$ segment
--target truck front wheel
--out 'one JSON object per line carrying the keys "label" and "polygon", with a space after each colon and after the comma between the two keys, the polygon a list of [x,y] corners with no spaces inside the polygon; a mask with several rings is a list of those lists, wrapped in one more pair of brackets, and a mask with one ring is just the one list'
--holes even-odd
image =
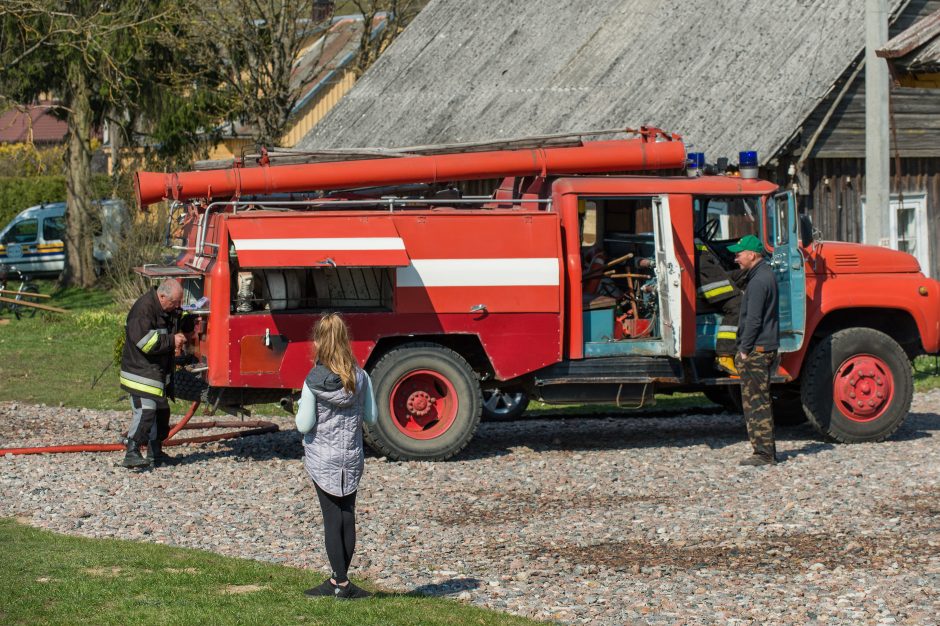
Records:
{"label": "truck front wheel", "polygon": [[365,440],[376,452],[396,460],[446,460],[461,451],[472,438],[480,421],[482,400],[478,379],[471,367],[459,354],[441,345],[430,343],[414,343],[394,349],[381,358],[371,372],[378,414],[377,422],[364,428]]}
{"label": "truck front wheel", "polygon": [[827,437],[843,443],[858,443],[884,440],[897,430],[909,412],[913,394],[913,380],[911,366],[906,354],[899,344],[886,334],[870,328],[851,328],[837,331],[817,344],[811,354],[802,378],[801,399],[808,418],[818,431]]}

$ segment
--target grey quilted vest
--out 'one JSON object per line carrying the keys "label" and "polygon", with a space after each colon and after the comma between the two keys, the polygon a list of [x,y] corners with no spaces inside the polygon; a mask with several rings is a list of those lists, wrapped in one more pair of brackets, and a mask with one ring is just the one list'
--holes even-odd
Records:
{"label": "grey quilted vest", "polygon": [[304,435],[304,466],[310,477],[321,489],[334,496],[346,496],[356,491],[363,472],[364,462],[364,452],[362,429],[366,384],[366,375],[360,368],[356,370],[356,391],[350,394],[343,388],[340,377],[318,363],[309,374],[304,384],[313,392],[316,402],[315,407],[316,423],[312,430]]}

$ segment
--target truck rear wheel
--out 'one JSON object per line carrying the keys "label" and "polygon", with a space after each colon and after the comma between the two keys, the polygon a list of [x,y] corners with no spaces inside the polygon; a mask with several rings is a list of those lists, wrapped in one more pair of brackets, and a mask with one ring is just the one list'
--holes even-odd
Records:
{"label": "truck rear wheel", "polygon": [[707,387],[702,392],[708,400],[722,407],[728,412],[732,414],[743,414],[741,394],[739,385],[715,385],[717,386]]}
{"label": "truck rear wheel", "polygon": [[469,365],[459,354],[441,345],[430,343],[414,343],[394,349],[381,358],[371,372],[378,411],[378,422],[364,427],[365,440],[376,452],[396,460],[446,460],[461,451],[472,438],[480,422],[482,397],[477,376]]}
{"label": "truck rear wheel", "polygon": [[511,421],[521,417],[529,404],[529,399],[525,391],[494,389],[483,391],[482,421]]}
{"label": "truck rear wheel", "polygon": [[882,441],[895,432],[908,414],[913,396],[913,380],[911,366],[906,354],[899,344],[886,334],[870,328],[851,328],[838,331],[823,340],[813,349],[802,378],[801,397],[808,419],[820,433],[839,442],[850,443]]}
{"label": "truck rear wheel", "polygon": [[772,385],[771,390],[771,399],[774,422],[777,426],[786,427],[800,425],[808,420],[802,404],[801,392],[799,384],[786,384],[784,385]]}

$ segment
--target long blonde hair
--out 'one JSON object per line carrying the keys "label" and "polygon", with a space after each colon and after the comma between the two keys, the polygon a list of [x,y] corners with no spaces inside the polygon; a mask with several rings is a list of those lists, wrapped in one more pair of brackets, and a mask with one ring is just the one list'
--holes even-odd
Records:
{"label": "long blonde hair", "polygon": [[315,343],[316,358],[321,364],[340,377],[345,390],[350,393],[354,393],[356,388],[356,361],[352,351],[348,328],[342,318],[337,313],[329,313],[321,318],[316,324],[313,331],[312,338]]}

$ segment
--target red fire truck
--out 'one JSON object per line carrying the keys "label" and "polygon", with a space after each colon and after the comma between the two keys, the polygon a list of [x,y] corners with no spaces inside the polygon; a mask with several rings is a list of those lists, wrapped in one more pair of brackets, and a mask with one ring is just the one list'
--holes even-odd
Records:
{"label": "red fire truck", "polygon": [[[261,156],[250,164],[173,174],[138,172],[136,186],[141,207],[169,199],[180,252],[174,265],[142,267],[145,276],[178,276],[201,319],[187,369],[177,377],[177,394],[229,410],[279,400],[288,407],[312,364],[310,331],[323,311],[341,311],[353,331],[355,356],[373,378],[380,418],[365,434],[372,448],[393,459],[443,460],[453,456],[471,441],[487,398],[536,398],[549,403],[598,402],[637,407],[651,402],[656,391],[699,390],[720,401],[731,401],[739,380],[715,366],[715,349],[721,318],[696,303],[696,246],[708,248],[730,270],[734,265],[726,247],[747,233],[761,237],[779,282],[782,358],[773,383],[777,411],[804,414],[826,437],[843,442],[879,441],[895,432],[908,412],[913,392],[911,358],[940,351],[940,283],[925,277],[913,256],[884,248],[815,240],[797,212],[792,193],[741,172],[691,176],[680,137],[644,127],[635,138],[587,141],[580,137],[555,137],[495,144]],[[474,197],[456,190],[455,181],[501,180],[492,192]]]}

